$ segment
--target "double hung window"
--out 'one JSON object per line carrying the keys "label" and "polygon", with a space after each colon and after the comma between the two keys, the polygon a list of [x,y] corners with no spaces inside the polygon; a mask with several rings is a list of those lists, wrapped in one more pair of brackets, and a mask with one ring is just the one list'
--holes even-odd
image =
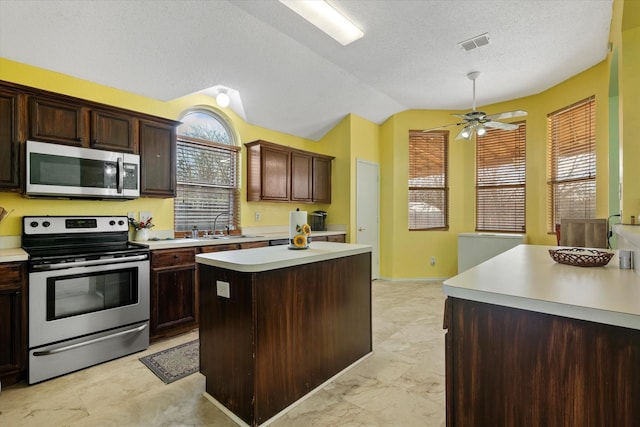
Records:
{"label": "double hung window", "polygon": [[428,132],[409,130],[409,164],[408,187],[409,199],[408,214],[408,230],[448,230],[448,131],[432,131]]}
{"label": "double hung window", "polygon": [[483,137],[476,137],[476,231],[525,232],[525,186],[526,170],[525,166],[526,158],[526,122],[518,122],[518,128],[513,130],[489,129]]}
{"label": "double hung window", "polygon": [[240,149],[236,144],[231,127],[223,118],[212,112],[205,110],[188,111],[182,118],[183,124],[178,127],[177,153],[176,157],[177,193],[174,204],[174,227],[176,232],[184,232],[192,230],[194,226],[199,230],[212,230],[214,225],[219,229],[238,227],[239,219],[238,160]]}
{"label": "double hung window", "polygon": [[558,111],[548,114],[548,209],[547,224],[549,232],[553,232],[556,224],[560,224],[562,218],[595,218],[596,186],[595,120],[595,98],[593,96]]}

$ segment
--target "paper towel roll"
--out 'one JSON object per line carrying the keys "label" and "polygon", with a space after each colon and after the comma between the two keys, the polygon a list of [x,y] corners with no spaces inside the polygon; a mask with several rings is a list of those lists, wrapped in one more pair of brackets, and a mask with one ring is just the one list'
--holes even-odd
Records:
{"label": "paper towel roll", "polygon": [[293,241],[294,237],[300,234],[304,234],[300,229],[303,225],[307,224],[307,211],[290,211],[289,216],[289,237],[290,247],[294,247]]}

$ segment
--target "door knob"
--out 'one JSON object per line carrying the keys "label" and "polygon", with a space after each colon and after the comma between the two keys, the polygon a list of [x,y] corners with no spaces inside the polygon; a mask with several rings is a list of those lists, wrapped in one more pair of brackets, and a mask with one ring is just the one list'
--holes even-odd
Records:
{"label": "door knob", "polygon": [[366,229],[362,227],[360,227],[359,226],[358,231],[363,231]]}

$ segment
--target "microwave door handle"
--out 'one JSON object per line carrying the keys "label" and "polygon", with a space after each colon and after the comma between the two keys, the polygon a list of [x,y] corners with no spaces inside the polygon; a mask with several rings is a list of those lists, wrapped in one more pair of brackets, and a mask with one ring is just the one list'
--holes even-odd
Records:
{"label": "microwave door handle", "polygon": [[118,158],[117,186],[117,193],[119,194],[123,193],[124,177],[124,161],[122,156]]}

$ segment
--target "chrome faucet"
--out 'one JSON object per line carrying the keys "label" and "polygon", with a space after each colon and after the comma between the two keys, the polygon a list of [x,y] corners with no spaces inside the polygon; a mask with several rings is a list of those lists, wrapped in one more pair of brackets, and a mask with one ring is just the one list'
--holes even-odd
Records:
{"label": "chrome faucet", "polygon": [[215,236],[216,233],[216,227],[218,218],[222,215],[226,215],[229,216],[229,213],[227,212],[222,212],[218,214],[214,217],[213,228],[213,230],[212,231]]}

